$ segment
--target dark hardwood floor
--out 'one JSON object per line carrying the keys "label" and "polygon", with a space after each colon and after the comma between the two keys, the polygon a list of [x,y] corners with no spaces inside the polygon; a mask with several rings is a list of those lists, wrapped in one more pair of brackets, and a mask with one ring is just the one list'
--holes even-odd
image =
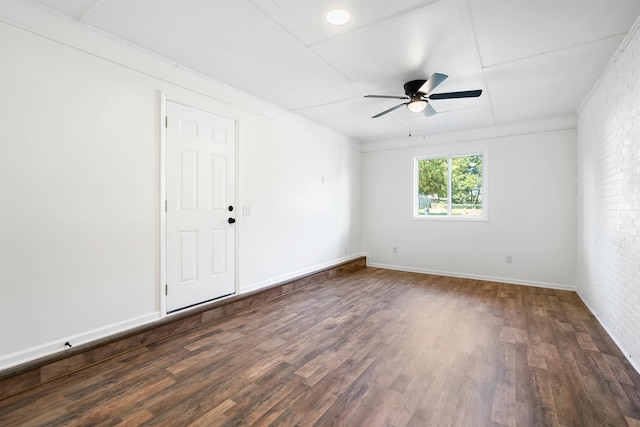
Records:
{"label": "dark hardwood floor", "polygon": [[314,285],[211,324],[164,340],[0,401],[0,426],[110,425],[231,426],[249,425],[300,426],[640,426],[640,378],[575,293],[463,279],[449,278],[368,268],[362,271]]}

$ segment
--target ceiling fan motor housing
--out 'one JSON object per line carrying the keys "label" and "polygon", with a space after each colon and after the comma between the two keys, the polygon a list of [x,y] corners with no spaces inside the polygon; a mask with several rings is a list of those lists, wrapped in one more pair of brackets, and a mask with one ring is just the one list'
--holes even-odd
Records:
{"label": "ceiling fan motor housing", "polygon": [[404,84],[404,90],[405,94],[409,97],[412,97],[412,95],[419,93],[419,89],[424,85],[427,80],[414,80],[408,82]]}

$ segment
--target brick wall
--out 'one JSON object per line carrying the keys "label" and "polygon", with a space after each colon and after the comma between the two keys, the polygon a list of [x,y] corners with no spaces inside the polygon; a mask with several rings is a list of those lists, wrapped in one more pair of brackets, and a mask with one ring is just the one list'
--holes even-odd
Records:
{"label": "brick wall", "polygon": [[578,293],[635,367],[640,372],[640,34],[637,22],[608,68],[579,111],[578,120],[577,173],[577,280]]}

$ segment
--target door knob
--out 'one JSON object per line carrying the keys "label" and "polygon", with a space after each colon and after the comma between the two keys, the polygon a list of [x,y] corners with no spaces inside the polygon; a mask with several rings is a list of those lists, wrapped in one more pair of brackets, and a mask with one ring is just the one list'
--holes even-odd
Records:
{"label": "door knob", "polygon": [[235,223],[236,222],[235,218],[228,218],[228,223],[231,224]]}

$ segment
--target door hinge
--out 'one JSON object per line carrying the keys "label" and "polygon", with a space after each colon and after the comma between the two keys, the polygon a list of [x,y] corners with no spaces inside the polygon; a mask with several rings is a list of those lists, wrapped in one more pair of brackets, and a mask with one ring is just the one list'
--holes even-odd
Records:
{"label": "door hinge", "polygon": [[165,212],[169,211],[168,210],[168,203],[166,199],[164,205]]}
{"label": "door hinge", "polygon": [[165,116],[165,128],[168,128],[168,116]]}
{"label": "door hinge", "polygon": [[165,295],[168,295],[168,284],[165,284]]}

